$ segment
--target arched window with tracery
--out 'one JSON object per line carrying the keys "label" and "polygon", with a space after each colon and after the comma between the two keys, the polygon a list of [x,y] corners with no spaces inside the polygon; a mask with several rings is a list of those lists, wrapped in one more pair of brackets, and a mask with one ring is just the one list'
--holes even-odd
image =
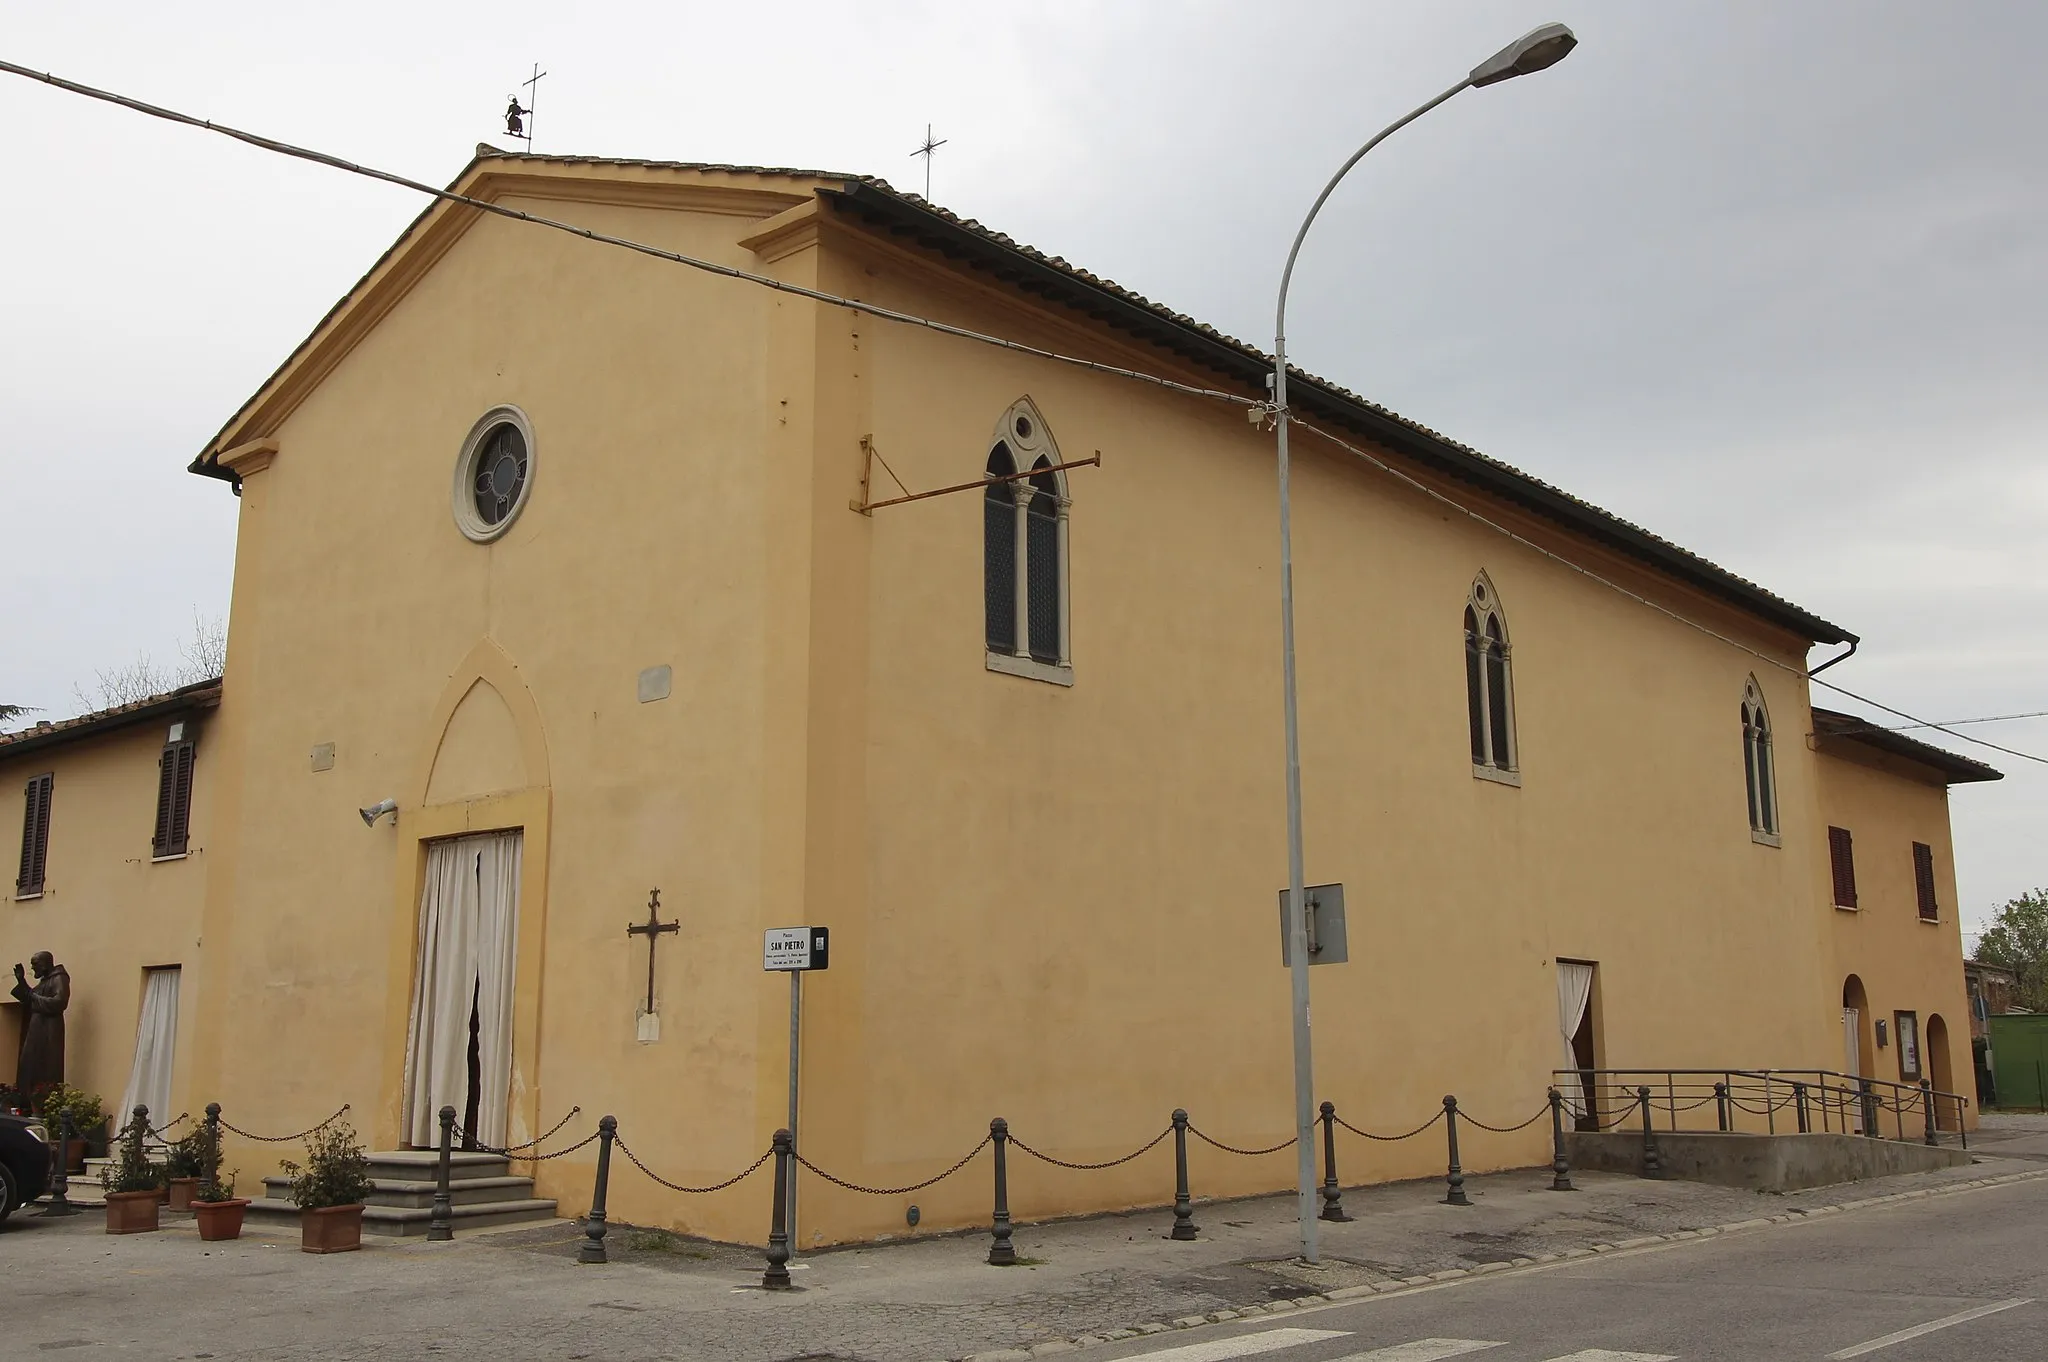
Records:
{"label": "arched window with tracery", "polygon": [[1057,446],[1036,407],[1027,396],[1014,403],[997,423],[985,468],[988,483],[984,495],[984,563],[985,639],[989,669],[1071,685],[1071,652],[1068,518],[1070,505]]}
{"label": "arched window with tracery", "polygon": [[1471,755],[1476,775],[1512,775],[1518,771],[1514,727],[1511,647],[1499,596],[1483,572],[1473,582],[1464,613],[1465,658]]}
{"label": "arched window with tracery", "polygon": [[1753,675],[1747,681],[1742,702],[1742,726],[1749,820],[1753,836],[1774,840],[1780,832],[1770,720],[1760,687]]}

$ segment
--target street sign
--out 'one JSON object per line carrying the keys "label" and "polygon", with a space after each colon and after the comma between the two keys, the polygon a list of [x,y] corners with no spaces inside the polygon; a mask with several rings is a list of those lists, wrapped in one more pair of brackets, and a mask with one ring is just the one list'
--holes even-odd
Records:
{"label": "street sign", "polygon": [[818,926],[767,929],[764,935],[764,970],[774,972],[819,971],[827,969],[829,964],[829,928]]}
{"label": "street sign", "polygon": [[[1348,962],[1348,947],[1345,924],[1343,886],[1339,884],[1308,886],[1304,888],[1304,923],[1308,945],[1309,965]],[[1283,888],[1278,895],[1281,930],[1283,965],[1292,966],[1286,923],[1288,891]]]}

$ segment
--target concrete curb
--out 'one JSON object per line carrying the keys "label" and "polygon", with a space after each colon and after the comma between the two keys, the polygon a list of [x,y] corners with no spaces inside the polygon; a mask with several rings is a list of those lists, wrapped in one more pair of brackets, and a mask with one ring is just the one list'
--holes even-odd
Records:
{"label": "concrete curb", "polygon": [[1048,1339],[1024,1348],[984,1351],[940,1362],[1022,1362],[1105,1343],[1233,1321],[1260,1318],[1379,1295],[1389,1295],[1500,1273],[1613,1253],[1809,1221],[1830,1214],[1954,1194],[1999,1185],[2048,1177],[2048,1169],[2017,1172],[1854,1200],[1771,1216],[1746,1219],[1718,1226],[1633,1237],[1612,1243],[1603,1242],[1499,1263],[1484,1263],[1468,1269],[1451,1269],[1379,1284],[1359,1284],[1277,1301],[1181,1317],[1167,1322],[1149,1322],[1098,1333]]}

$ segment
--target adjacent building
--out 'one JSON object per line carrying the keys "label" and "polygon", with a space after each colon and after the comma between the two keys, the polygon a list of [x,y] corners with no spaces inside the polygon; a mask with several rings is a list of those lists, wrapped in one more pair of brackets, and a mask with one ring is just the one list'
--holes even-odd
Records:
{"label": "adjacent building", "polygon": [[[1285,874],[1272,435],[1245,416],[1264,395],[1265,357],[1201,324],[870,179],[794,171],[480,153],[454,184],[460,194],[957,329],[912,325],[439,201],[419,218],[193,462],[242,503],[224,688],[0,743],[0,778],[54,777],[41,884],[4,918],[7,951],[53,948],[73,968],[84,1080],[114,1090],[156,969],[182,968],[168,1107],[220,1101],[249,1129],[296,1130],[347,1102],[376,1145],[423,1144],[444,1101],[483,1142],[533,1139],[571,1108],[614,1113],[638,1157],[674,1182],[706,1185],[749,1165],[787,1115],[789,993],[761,968],[765,928],[829,925],[832,962],[804,991],[799,1143],[811,1162],[866,1186],[908,1185],[945,1169],[1002,1117],[1037,1150],[1097,1163],[1144,1145],[1178,1105],[1218,1140],[1260,1147],[1290,1132],[1289,1014],[1275,899]],[[1654,535],[1307,374],[1294,391],[1296,571],[1308,874],[1348,888],[1350,961],[1313,970],[1318,1081],[1355,1125],[1406,1129],[1449,1093],[1502,1126],[1538,1110],[1557,1067],[1778,1066],[1908,1076],[1899,1019],[1912,1016],[1912,1070],[1945,1087],[1969,1069],[1945,787],[1995,772],[1811,707],[1807,656],[1852,634]],[[984,1174],[886,1198],[804,1181],[802,1243],[965,1225],[987,1216]],[[1020,1217],[1161,1202],[1172,1182],[1161,1152],[1099,1173],[1011,1164]],[[685,1197],[614,1165],[613,1215],[737,1239],[761,1232],[766,1182]],[[154,855],[148,806],[181,721],[198,729],[183,861]],[[1292,1163],[1197,1151],[1199,1191],[1219,1196],[1289,1185]],[[1349,1149],[1348,1178],[1440,1172],[1441,1148],[1415,1141]],[[1468,1167],[1532,1164],[1548,1156],[1542,1123],[1514,1135],[1467,1134]],[[581,1207],[591,1168],[585,1154],[540,1165],[542,1192]],[[629,936],[656,888],[674,934]],[[1852,902],[1837,894],[1836,830],[1856,858]]]}

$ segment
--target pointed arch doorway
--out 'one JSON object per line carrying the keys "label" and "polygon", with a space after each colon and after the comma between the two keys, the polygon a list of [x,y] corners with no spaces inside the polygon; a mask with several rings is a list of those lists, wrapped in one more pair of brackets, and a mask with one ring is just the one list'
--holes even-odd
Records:
{"label": "pointed arch doorway", "polygon": [[438,1112],[443,1105],[454,1106],[463,1149],[506,1143],[510,1090],[523,830],[513,829],[429,842],[417,921],[417,944],[406,1045],[404,1130],[406,1143],[418,1149],[438,1146]]}

